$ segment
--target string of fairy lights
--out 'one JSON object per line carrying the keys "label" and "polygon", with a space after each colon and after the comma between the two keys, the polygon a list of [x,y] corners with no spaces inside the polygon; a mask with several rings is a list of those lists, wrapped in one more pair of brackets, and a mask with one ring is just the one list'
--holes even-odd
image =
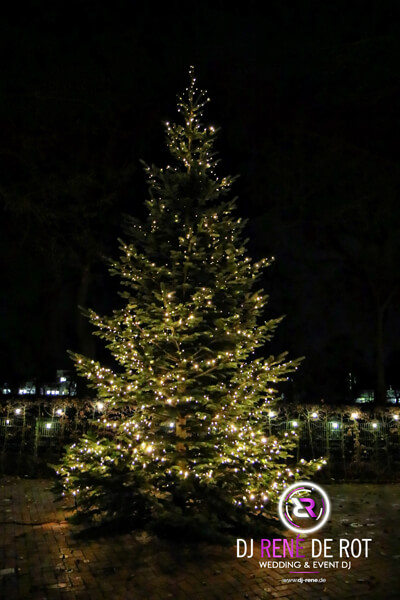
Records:
{"label": "string of fairy lights", "polygon": [[[150,462],[162,464],[166,462],[165,449],[161,449],[161,454],[157,453],[160,449],[154,441],[150,442],[148,436],[142,441],[141,428],[137,422],[131,420],[123,423],[123,429],[128,435],[133,437],[138,446],[132,450],[132,465],[141,464],[142,468],[148,468]],[[251,453],[251,446],[256,447],[255,432],[250,429],[238,431],[234,424],[229,427],[235,435],[234,446],[230,456],[220,454],[221,464],[232,462],[246,456],[245,464],[241,468],[243,472],[247,472],[248,467],[254,465],[254,460],[258,453]],[[250,489],[247,495],[239,499],[235,498],[234,503],[240,506],[249,501],[253,501],[254,510],[262,509],[273,493],[288,484],[294,474],[299,472],[299,468],[291,469],[286,467],[276,473],[276,481],[272,482],[269,490],[265,490],[261,495]],[[197,478],[211,479],[213,475],[213,470],[206,466],[194,473],[189,467],[179,471],[179,475],[185,479],[192,474]],[[272,461],[273,455],[279,455],[282,447],[275,438],[266,453],[265,468],[268,469],[268,462]],[[297,437],[297,430],[305,421],[293,420],[286,423],[294,429],[284,432],[284,437],[292,436]],[[325,417],[320,417],[318,413],[314,411],[309,418],[315,421],[321,418],[334,429],[340,428],[340,423],[336,421],[327,421]],[[98,423],[106,427],[113,428],[120,427],[119,422],[99,418]],[[104,457],[104,452],[101,447],[94,451],[100,459],[100,463],[105,470],[107,461]],[[272,441],[265,435],[260,439],[266,449]],[[362,413],[352,412],[350,418],[356,422],[362,417]],[[124,450],[120,444],[118,448],[122,452],[121,456],[133,447],[131,442]],[[399,420],[399,413],[394,413],[391,418],[397,424]],[[372,421],[370,425],[374,430],[379,426],[379,421]],[[273,419],[278,414],[270,409],[268,416]],[[78,456],[73,469],[78,469],[81,463]],[[90,454],[94,450],[88,444],[86,451]],[[176,425],[172,421],[169,426],[172,430]],[[103,403],[98,403],[98,408],[103,410]],[[216,414],[213,425],[219,420]],[[326,461],[316,466],[318,470]],[[238,472],[238,467],[234,467],[233,471]],[[75,494],[79,494],[79,489],[75,489]],[[171,468],[166,472],[172,474]],[[302,458],[301,463],[306,463]],[[195,459],[192,466],[196,465]],[[80,453],[85,451],[81,448]],[[247,437],[250,431],[250,438]],[[108,459],[113,462],[113,458]]]}
{"label": "string of fairy lights", "polygon": [[174,162],[165,168],[145,167],[149,184],[148,215],[145,223],[132,223],[132,242],[120,241],[120,259],[111,263],[111,273],[121,280],[124,306],[106,317],[89,310],[89,320],[111,354],[115,369],[79,354],[72,354],[78,371],[96,391],[98,400],[103,403],[102,414],[92,421],[98,437],[87,436],[71,446],[58,470],[63,480],[65,492],[71,492],[91,508],[95,499],[108,500],[93,487],[120,470],[138,475],[152,495],[162,500],[178,488],[194,495],[206,487],[228,491],[232,506],[261,510],[278,498],[279,491],[300,475],[310,475],[326,464],[324,459],[301,461],[293,467],[288,467],[288,457],[297,444],[297,422],[279,436],[266,431],[266,425],[273,416],[272,405],[277,393],[276,386],[299,368],[300,360],[287,360],[285,353],[278,357],[259,358],[256,353],[271,338],[281,318],[260,322],[267,298],[255,285],[273,258],[254,262],[248,257],[243,237],[245,221],[234,217],[235,203],[224,199],[234,179],[219,176],[213,146],[217,129],[202,124],[202,112],[209,99],[206,92],[198,89],[192,68],[185,96],[178,99],[178,111],[182,116],[182,124],[166,124],[167,145]]}
{"label": "string of fairy lights", "polygon": [[[363,425],[375,430],[379,429],[381,425],[385,425],[388,423],[399,424],[400,418],[400,414],[393,409],[383,423],[377,419],[366,419],[364,414],[356,411],[351,412],[349,416],[350,421],[357,422],[361,421]],[[27,411],[31,408],[31,404],[19,406],[7,412],[7,416],[2,419],[2,425],[12,426],[14,424],[13,417],[25,419]],[[333,430],[338,430],[343,426],[343,422],[335,420],[329,419],[325,416],[319,415],[317,411],[313,411],[309,416],[308,420],[315,421],[322,420],[323,423]],[[50,421],[44,417],[45,424],[47,429],[51,429],[54,421],[66,416],[67,409],[65,407],[53,407]],[[301,419],[295,419],[281,422],[281,429],[291,428],[296,431],[306,424],[307,420]],[[105,404],[100,401],[96,401],[92,404],[93,415],[100,413],[104,410]],[[108,427],[117,427],[117,422],[105,418],[98,418],[97,422],[103,426]],[[267,418],[272,419],[278,416],[278,412],[269,409]],[[230,428],[232,432],[237,433],[239,437],[243,437],[243,432],[238,432],[238,427],[232,424]],[[172,431],[176,425],[174,421],[170,421],[168,426]],[[212,424],[214,429],[218,419],[218,414]],[[261,441],[264,443],[267,441],[264,435]],[[173,399],[168,399],[167,401],[170,405]],[[135,423],[130,423],[130,426],[135,426]],[[344,421],[346,426],[348,421]]]}
{"label": "string of fairy lights", "polygon": [[[380,424],[379,420],[371,421],[363,412],[354,411],[349,415],[351,420],[357,421],[362,420],[369,424],[374,428]],[[310,413],[310,417],[313,421],[320,419],[332,425],[334,429],[340,427],[340,422],[327,418],[326,415],[320,415],[316,410]],[[32,408],[32,403],[17,406],[7,413],[12,413],[13,414],[18,417],[23,416],[28,410]],[[63,417],[68,408],[64,407],[53,407],[51,411],[53,417]],[[101,412],[104,410],[105,406],[104,402],[95,400],[92,404],[93,412]],[[388,419],[396,422],[400,421],[400,412],[394,412],[398,409],[393,408],[389,413]],[[301,419],[299,420],[290,420],[286,422],[289,423],[295,428],[306,421]],[[267,414],[271,419],[279,415],[278,411],[269,410]],[[232,430],[236,431],[235,425],[232,425]],[[172,399],[169,399],[169,403],[171,403]]]}

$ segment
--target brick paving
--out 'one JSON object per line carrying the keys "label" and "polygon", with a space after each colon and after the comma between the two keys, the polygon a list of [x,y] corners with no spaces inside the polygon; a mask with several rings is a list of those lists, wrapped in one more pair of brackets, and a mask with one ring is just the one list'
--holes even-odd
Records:
{"label": "brick paving", "polygon": [[[363,598],[382,600],[400,598],[400,543],[396,535],[400,533],[400,484],[339,484],[324,486],[332,501],[331,522],[313,537],[333,538],[331,561],[338,560],[337,544],[338,538],[372,538],[369,557],[353,559],[351,570],[321,568],[317,575],[293,575],[286,569],[260,568],[260,540],[254,539],[254,557],[236,559],[236,547],[224,547],[204,544],[194,545],[171,543],[137,532],[93,539],[78,536],[79,527],[67,523],[67,505],[55,503],[50,480],[3,477],[0,481],[0,600],[7,600],[229,600],[257,600],[274,599],[285,600]],[[282,580],[289,577],[314,577],[327,579],[325,583],[287,583]],[[311,538],[305,542],[306,555],[310,557]]]}

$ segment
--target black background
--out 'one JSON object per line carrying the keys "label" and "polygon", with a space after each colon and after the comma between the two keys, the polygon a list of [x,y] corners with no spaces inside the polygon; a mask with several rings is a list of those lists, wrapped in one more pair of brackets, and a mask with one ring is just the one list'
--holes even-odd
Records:
{"label": "black background", "polygon": [[51,2],[32,0],[4,9],[0,24],[2,67],[0,86],[1,138],[0,142],[1,272],[0,303],[0,381],[53,378],[57,368],[72,368],[66,349],[103,356],[77,306],[88,306],[105,313],[115,307],[117,283],[109,277],[103,257],[116,255],[125,213],[141,217],[147,188],[140,161],[166,164],[163,121],[176,119],[175,98],[187,86],[189,65],[195,65],[199,86],[208,90],[212,99],[205,116],[206,122],[221,127],[217,148],[221,157],[220,174],[240,174],[233,192],[238,195],[238,213],[248,218],[249,249],[254,257],[275,255],[276,261],[266,274],[264,286],[270,296],[266,318],[287,314],[266,354],[288,349],[291,356],[307,356],[293,385],[297,398],[308,400],[347,400],[349,372],[357,379],[353,391],[375,385],[377,315],[381,312],[384,325],[384,359],[387,385],[399,386],[399,327],[398,294],[400,254],[399,229],[399,93],[400,23],[396,2],[293,1],[247,2],[234,9],[226,2],[147,4],[117,0],[110,2]]}

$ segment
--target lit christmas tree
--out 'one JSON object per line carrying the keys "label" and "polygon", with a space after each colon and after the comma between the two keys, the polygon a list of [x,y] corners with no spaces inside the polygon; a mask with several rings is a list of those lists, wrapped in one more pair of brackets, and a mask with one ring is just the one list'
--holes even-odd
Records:
{"label": "lit christmas tree", "polygon": [[89,310],[89,319],[113,356],[116,368],[108,368],[84,356],[73,354],[79,373],[86,377],[104,406],[104,413],[93,426],[93,432],[69,448],[58,470],[64,490],[75,495],[78,509],[85,518],[100,521],[127,518],[136,523],[154,525],[167,522],[170,526],[224,530],[257,514],[276,514],[275,502],[282,488],[297,477],[309,477],[322,463],[317,461],[288,467],[288,459],[296,434],[287,432],[279,439],[266,434],[266,424],[277,392],[274,386],[298,368],[298,361],[287,361],[284,355],[262,359],[255,355],[271,338],[280,318],[259,323],[267,298],[255,286],[268,259],[253,263],[246,254],[242,220],[234,217],[235,202],[225,199],[233,179],[216,175],[213,148],[215,129],[201,124],[202,112],[208,100],[204,92],[197,90],[192,70],[188,89],[177,105],[184,124],[166,124],[168,145],[172,158],[171,165],[164,168],[146,167],[149,183],[148,218],[143,224],[131,222],[131,241],[121,243],[121,258],[112,264],[111,272],[122,279],[124,306],[106,318]]}

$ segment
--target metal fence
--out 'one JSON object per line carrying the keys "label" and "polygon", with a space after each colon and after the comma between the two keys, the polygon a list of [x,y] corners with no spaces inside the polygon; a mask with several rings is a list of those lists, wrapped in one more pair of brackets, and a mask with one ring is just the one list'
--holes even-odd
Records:
{"label": "metal fence", "polygon": [[374,473],[377,477],[391,478],[400,476],[400,410],[396,407],[372,411],[353,407],[306,407],[287,407],[271,413],[268,419],[268,433],[278,435],[283,430],[290,430],[297,433],[296,458],[312,459],[323,456],[328,460],[327,474],[335,474],[345,478],[362,478]]}
{"label": "metal fence", "polygon": [[[293,457],[298,460],[325,457],[329,463],[325,473],[351,479],[372,475],[388,478],[400,476],[400,406],[373,411],[354,407],[287,405],[271,409],[267,414],[265,429],[266,435],[277,436],[288,430],[296,432],[296,445]],[[105,416],[110,420],[110,414],[102,403],[92,399],[67,399],[54,403],[32,402],[21,405],[20,398],[0,407],[0,452],[4,462],[9,455],[25,455],[42,460],[61,455],[65,445],[77,439],[92,427],[93,419],[102,421]],[[118,419],[118,413],[113,413],[112,420]]]}

